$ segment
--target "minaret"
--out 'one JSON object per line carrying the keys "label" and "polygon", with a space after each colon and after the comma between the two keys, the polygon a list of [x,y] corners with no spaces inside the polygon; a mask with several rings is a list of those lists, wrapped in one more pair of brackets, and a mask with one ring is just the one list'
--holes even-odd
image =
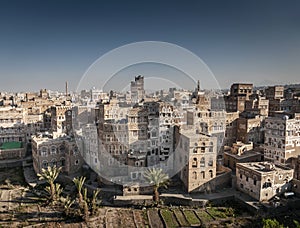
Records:
{"label": "minaret", "polygon": [[65,86],[66,98],[68,95],[68,82],[66,81]]}
{"label": "minaret", "polygon": [[197,92],[200,92],[200,80],[198,80],[197,85]]}

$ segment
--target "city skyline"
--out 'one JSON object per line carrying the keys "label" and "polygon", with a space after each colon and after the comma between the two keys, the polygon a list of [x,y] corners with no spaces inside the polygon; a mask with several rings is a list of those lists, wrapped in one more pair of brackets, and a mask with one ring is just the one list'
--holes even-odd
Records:
{"label": "city skyline", "polygon": [[64,91],[65,81],[69,81],[70,90],[75,90],[78,83],[90,65],[103,55],[111,50],[130,43],[150,40],[168,42],[182,47],[194,53],[204,61],[214,74],[221,88],[228,88],[232,82],[253,82],[256,86],[263,85],[298,83],[299,66],[298,61],[300,54],[299,12],[300,3],[296,1],[266,1],[262,2],[256,1],[247,2],[231,1],[192,1],[187,4],[179,1],[151,2],[115,2],[89,1],[88,3],[80,1],[2,1],[0,9],[0,25],[2,32],[0,39],[0,57],[1,91],[36,91],[40,88]]}

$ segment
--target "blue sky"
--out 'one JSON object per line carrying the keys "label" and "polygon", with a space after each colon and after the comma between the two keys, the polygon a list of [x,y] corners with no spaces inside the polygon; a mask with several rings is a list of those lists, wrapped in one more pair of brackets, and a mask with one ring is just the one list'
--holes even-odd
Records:
{"label": "blue sky", "polygon": [[36,91],[40,88],[63,90],[65,81],[69,81],[70,88],[75,89],[80,79],[90,65],[102,55],[115,48],[133,42],[148,40],[170,42],[188,49],[197,55],[210,67],[222,88],[227,88],[234,82],[253,82],[257,85],[264,84],[299,83],[300,61],[300,1],[257,0],[245,1],[241,0],[173,1],[88,1],[66,0],[26,0],[22,1],[4,0],[0,2],[0,91]]}

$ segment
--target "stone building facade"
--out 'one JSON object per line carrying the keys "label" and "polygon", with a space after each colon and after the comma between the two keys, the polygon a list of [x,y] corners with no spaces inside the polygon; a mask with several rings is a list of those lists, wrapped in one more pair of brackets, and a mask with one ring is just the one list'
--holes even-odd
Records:
{"label": "stone building facade", "polygon": [[266,162],[252,162],[250,163],[239,163],[236,165],[237,189],[243,192],[260,201],[266,201],[270,200],[274,196],[282,194],[290,188],[290,182],[293,178],[294,169],[287,168],[283,166],[276,165],[272,163]]}
{"label": "stone building facade", "polygon": [[281,117],[270,117],[265,120],[265,136],[264,151],[264,155],[265,159],[273,161],[275,163],[284,164],[288,163],[290,158],[296,157],[300,155],[300,114],[296,112],[296,114],[288,116],[289,115],[281,115]]}
{"label": "stone building facade", "polygon": [[224,146],[231,146],[235,141],[236,143],[237,135],[237,123],[239,116],[239,112],[226,112],[226,127],[225,131]]}
{"label": "stone building facade", "polygon": [[131,94],[131,102],[133,103],[137,103],[141,101],[145,96],[144,83],[144,77],[140,75],[139,75],[137,76],[136,76],[134,81],[131,82],[131,88],[130,86]]}
{"label": "stone building facade", "polygon": [[203,192],[211,188],[208,183],[216,177],[217,163],[216,165],[217,149],[217,138],[202,134],[196,134],[195,131],[186,129],[187,130],[181,129],[176,139],[178,143],[176,147],[175,156],[175,168],[179,170],[179,176],[188,192]]}
{"label": "stone building facade", "polygon": [[253,118],[251,117],[240,117],[237,121],[237,140],[242,142],[245,143],[253,142],[255,144],[263,144],[264,140],[264,118],[258,115]]}
{"label": "stone building facade", "polygon": [[263,152],[259,148],[253,149],[253,143],[245,144],[241,142],[238,141],[231,146],[233,147],[227,147],[224,152],[224,165],[228,167],[235,172],[236,168],[236,164],[239,163],[254,162],[258,162],[263,160]]}
{"label": "stone building facade", "polygon": [[68,136],[61,136],[56,138],[51,134],[40,134],[32,137],[32,147],[33,167],[36,173],[40,173],[42,170],[42,168],[46,168],[49,166],[53,167],[54,166],[63,168],[61,171],[69,175],[78,172],[83,164],[83,160],[74,139]]}
{"label": "stone building facade", "polygon": [[245,102],[249,100],[250,95],[252,95],[253,91],[253,84],[243,83],[234,83],[236,84],[232,84],[230,90],[230,94],[229,96],[225,96],[224,98],[226,109],[226,111],[231,112],[237,112],[235,111],[243,112],[245,109]]}

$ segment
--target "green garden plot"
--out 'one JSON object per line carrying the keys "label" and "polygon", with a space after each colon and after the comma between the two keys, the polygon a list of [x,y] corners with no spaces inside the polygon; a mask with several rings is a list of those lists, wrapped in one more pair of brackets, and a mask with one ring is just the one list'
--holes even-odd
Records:
{"label": "green garden plot", "polygon": [[213,218],[205,211],[201,209],[197,210],[195,212],[200,219],[202,223],[208,223],[214,220],[213,219]]}
{"label": "green garden plot", "polygon": [[177,219],[180,224],[180,226],[185,227],[191,226],[190,225],[186,219],[184,215],[180,209],[174,209],[173,211]]}
{"label": "green garden plot", "polygon": [[187,220],[190,224],[191,225],[200,225],[201,223],[194,212],[195,211],[189,210],[185,210],[183,211],[185,216]]}
{"label": "green garden plot", "polygon": [[172,228],[179,227],[179,224],[178,224],[174,215],[173,212],[167,209],[161,209],[160,212],[161,215],[167,228]]}

